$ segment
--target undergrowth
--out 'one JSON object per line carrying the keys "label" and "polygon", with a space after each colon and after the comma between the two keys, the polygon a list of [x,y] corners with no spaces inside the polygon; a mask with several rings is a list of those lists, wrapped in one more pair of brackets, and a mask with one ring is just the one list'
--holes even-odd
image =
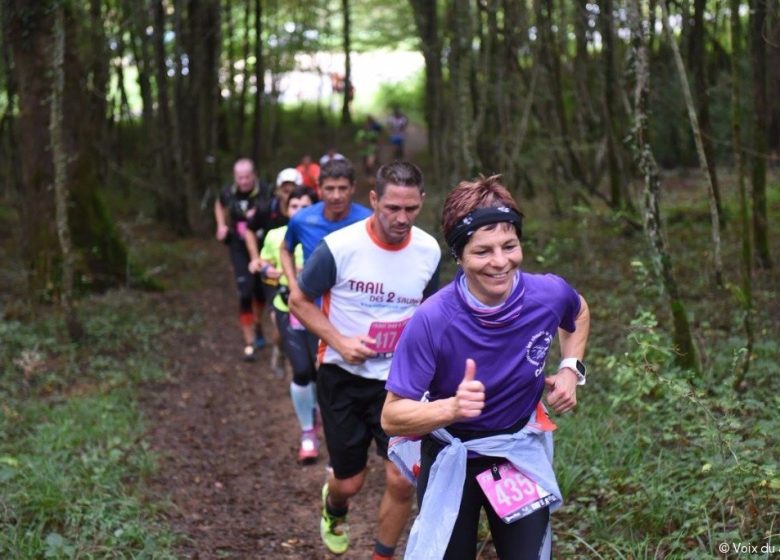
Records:
{"label": "undergrowth", "polygon": [[154,295],[122,290],[83,300],[78,308],[89,339],[80,347],[67,342],[61,320],[48,309],[33,321],[0,321],[0,450],[0,558],[173,558],[174,535],[160,519],[160,504],[148,503],[141,491],[144,479],[154,470],[155,458],[144,439],[146,426],[137,406],[136,385],[165,379],[166,374],[160,352],[160,337],[170,329],[188,330],[192,326],[160,311]]}

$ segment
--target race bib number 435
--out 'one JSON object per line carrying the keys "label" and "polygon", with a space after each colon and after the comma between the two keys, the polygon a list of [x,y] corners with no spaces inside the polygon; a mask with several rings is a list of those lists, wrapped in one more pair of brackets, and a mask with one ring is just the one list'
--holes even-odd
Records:
{"label": "race bib number 435", "polygon": [[511,523],[540,509],[559,501],[557,497],[547,491],[531,479],[522,474],[510,463],[506,462],[478,474],[477,480],[494,510],[505,523]]}

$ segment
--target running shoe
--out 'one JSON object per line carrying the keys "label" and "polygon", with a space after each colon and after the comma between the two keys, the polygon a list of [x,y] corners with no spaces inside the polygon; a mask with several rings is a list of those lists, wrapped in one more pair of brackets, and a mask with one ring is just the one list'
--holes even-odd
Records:
{"label": "running shoe", "polygon": [[335,554],[342,554],[348,550],[349,542],[347,516],[333,516],[327,510],[328,483],[326,482],[322,491],[322,513],[320,525],[320,529],[322,540],[329,551]]}
{"label": "running shoe", "polygon": [[257,334],[254,343],[254,348],[258,350],[263,349],[266,345],[266,340],[262,334]]}
{"label": "running shoe", "polygon": [[298,461],[302,464],[311,464],[317,461],[319,444],[316,433],[312,430],[307,430],[302,433],[298,455]]}
{"label": "running shoe", "polygon": [[243,351],[243,357],[244,361],[251,362],[255,361],[255,346],[251,345],[246,345]]}

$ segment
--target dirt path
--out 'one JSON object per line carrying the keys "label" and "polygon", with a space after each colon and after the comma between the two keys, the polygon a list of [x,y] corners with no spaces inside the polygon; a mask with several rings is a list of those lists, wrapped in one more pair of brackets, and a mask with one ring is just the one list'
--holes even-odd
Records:
{"label": "dirt path", "polygon": [[[152,426],[149,437],[153,449],[161,455],[160,468],[151,483],[150,494],[156,499],[170,497],[169,519],[174,529],[188,539],[178,548],[181,558],[333,558],[321,544],[319,533],[319,495],[326,476],[326,453],[316,465],[302,467],[296,463],[298,429],[289,396],[289,379],[274,378],[268,365],[270,349],[262,350],[256,363],[246,363],[239,359],[242,347],[234,312],[236,305],[228,257],[220,244],[203,241],[203,249],[220,274],[213,275],[203,289],[165,294],[166,303],[198,311],[203,327],[195,336],[172,333],[167,345],[170,349],[171,382],[149,388],[144,399],[145,412]],[[339,558],[364,559],[370,555],[377,509],[383,485],[383,463],[371,452],[367,485],[351,504],[350,519],[352,542],[349,552]]]}
{"label": "dirt path", "polygon": [[[161,457],[159,469],[151,483],[150,494],[155,499],[170,497],[168,516],[173,529],[184,537],[177,553],[183,558],[328,559],[363,560],[371,556],[377,511],[384,483],[384,464],[371,450],[367,482],[360,494],[352,500],[350,511],[351,547],[345,555],[335,556],[326,551],[319,537],[320,493],[326,477],[327,452],[325,448],[318,464],[303,467],[295,463],[299,433],[289,395],[289,378],[275,379],[269,367],[270,349],[263,350],[254,364],[240,361],[241,344],[235,311],[237,304],[227,252],[216,242],[204,240],[196,248],[208,253],[209,273],[201,272],[203,288],[187,292],[164,293],[164,304],[192,310],[201,318],[202,328],[195,336],[171,333],[167,344],[172,372],[170,383],[149,388],[143,401],[151,425],[149,440]],[[411,159],[425,147],[425,130],[412,122],[408,130],[406,152]],[[368,190],[359,172],[356,200],[367,205]],[[392,147],[385,143],[380,146],[382,162],[392,160]],[[408,532],[407,527],[395,557],[400,559]]]}

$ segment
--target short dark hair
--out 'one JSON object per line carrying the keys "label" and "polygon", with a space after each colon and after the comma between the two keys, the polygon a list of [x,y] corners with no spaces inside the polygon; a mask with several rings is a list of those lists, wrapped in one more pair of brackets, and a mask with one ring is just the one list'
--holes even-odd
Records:
{"label": "short dark hair", "polygon": [[315,191],[310,187],[303,185],[299,185],[294,188],[289,195],[288,200],[298,199],[308,195],[311,200],[313,204],[319,201],[319,200]]}
{"label": "short dark hair", "polygon": [[319,200],[314,189],[304,185],[298,185],[291,191],[289,196],[284,200],[283,205],[285,213],[289,207],[290,200],[303,198],[304,196],[308,196],[313,204],[317,203]]}
{"label": "short dark hair", "polygon": [[334,160],[330,160],[321,167],[319,179],[319,183],[321,186],[326,178],[347,178],[351,184],[355,182],[355,177],[354,168],[350,160],[346,159],[336,159]]}
{"label": "short dark hair", "polygon": [[374,190],[380,199],[384,193],[385,185],[391,184],[418,188],[421,194],[424,192],[423,177],[421,170],[415,165],[407,161],[396,161],[383,165],[377,170]]}

